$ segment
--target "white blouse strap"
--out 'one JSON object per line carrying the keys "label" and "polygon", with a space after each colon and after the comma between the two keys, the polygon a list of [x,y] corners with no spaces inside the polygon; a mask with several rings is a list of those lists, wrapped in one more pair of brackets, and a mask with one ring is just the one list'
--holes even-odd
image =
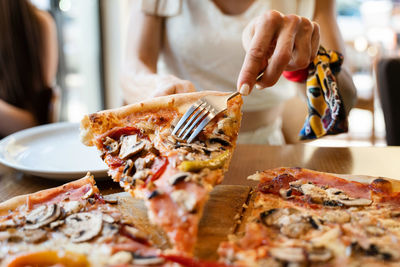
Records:
{"label": "white blouse strap", "polygon": [[182,5],[182,0],[142,0],[141,3],[141,8],[142,12],[147,13],[145,14],[163,17],[171,17],[180,14]]}

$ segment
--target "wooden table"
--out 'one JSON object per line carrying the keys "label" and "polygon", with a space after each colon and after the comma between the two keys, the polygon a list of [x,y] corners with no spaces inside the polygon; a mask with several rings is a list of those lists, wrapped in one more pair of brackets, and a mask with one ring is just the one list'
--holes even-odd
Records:
{"label": "wooden table", "polygon": [[[361,174],[394,178],[400,178],[400,147],[362,147],[340,148],[317,147],[308,145],[269,146],[251,145],[238,145],[231,163],[230,169],[226,175],[223,184],[240,185],[254,185],[254,182],[245,180],[247,176],[261,170],[283,166],[292,167],[297,166],[327,172],[346,174]],[[63,183],[62,181],[51,180],[27,175],[7,169],[0,168],[0,202],[17,195],[25,194],[48,188],[57,186]],[[96,182],[104,195],[120,191],[119,185],[108,179]]]}

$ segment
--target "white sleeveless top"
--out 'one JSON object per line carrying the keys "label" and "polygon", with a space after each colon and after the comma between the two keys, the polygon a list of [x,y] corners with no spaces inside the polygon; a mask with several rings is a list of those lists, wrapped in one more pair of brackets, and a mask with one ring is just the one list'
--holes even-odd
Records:
{"label": "white sleeveless top", "polygon": [[[235,91],[237,80],[245,55],[241,40],[242,32],[251,19],[262,14],[268,10],[274,9],[286,14],[295,14],[312,19],[314,12],[315,0],[257,0],[243,13],[239,15],[225,15],[212,0],[182,0],[181,12],[175,16],[166,18],[165,25],[165,33],[158,72],[172,74],[180,78],[193,82],[197,90]],[[244,98],[243,111],[255,111],[273,107],[294,96],[296,92],[293,84],[281,77],[277,84],[272,87],[261,90],[253,90],[251,94]]]}

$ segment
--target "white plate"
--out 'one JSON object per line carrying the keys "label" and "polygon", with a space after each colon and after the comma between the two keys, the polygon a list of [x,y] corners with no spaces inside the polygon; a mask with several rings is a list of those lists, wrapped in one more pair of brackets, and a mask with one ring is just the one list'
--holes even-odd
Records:
{"label": "white plate", "polygon": [[107,167],[100,158],[97,150],[93,147],[87,147],[80,142],[79,133],[79,123],[62,122],[39,126],[24,130],[13,134],[0,141],[0,163],[4,165],[21,171],[33,175],[55,179],[73,179],[83,177],[87,172],[91,172],[97,178],[107,176]]}

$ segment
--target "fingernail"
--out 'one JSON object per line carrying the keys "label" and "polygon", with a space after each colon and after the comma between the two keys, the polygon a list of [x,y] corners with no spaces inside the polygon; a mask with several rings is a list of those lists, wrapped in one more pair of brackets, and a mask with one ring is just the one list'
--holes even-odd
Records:
{"label": "fingernail", "polygon": [[246,83],[242,85],[239,91],[240,91],[241,94],[246,96],[247,94],[248,96],[250,88],[249,85]]}

